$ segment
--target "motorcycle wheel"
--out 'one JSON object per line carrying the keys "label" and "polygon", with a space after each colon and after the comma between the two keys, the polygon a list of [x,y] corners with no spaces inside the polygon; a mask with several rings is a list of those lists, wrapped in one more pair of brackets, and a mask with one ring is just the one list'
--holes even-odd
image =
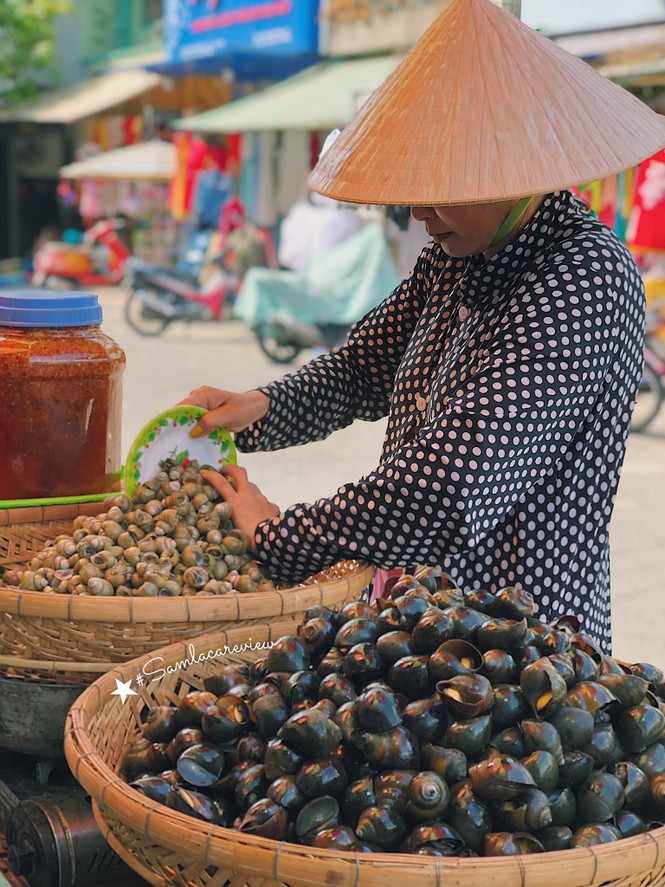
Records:
{"label": "motorcycle wheel", "polygon": [[665,397],[665,391],[660,376],[647,357],[644,364],[643,372],[639,387],[630,427],[630,431],[634,433],[640,433],[645,431],[658,414]]}
{"label": "motorcycle wheel", "polygon": [[137,291],[132,290],[126,303],[124,312],[126,321],[131,328],[141,335],[146,336],[156,336],[162,334],[171,321],[171,318],[165,317],[146,306]]}
{"label": "motorcycle wheel", "polygon": [[255,330],[259,345],[264,354],[274,362],[280,364],[284,364],[292,362],[301,353],[302,347],[292,342],[282,342],[273,333],[267,325]]}

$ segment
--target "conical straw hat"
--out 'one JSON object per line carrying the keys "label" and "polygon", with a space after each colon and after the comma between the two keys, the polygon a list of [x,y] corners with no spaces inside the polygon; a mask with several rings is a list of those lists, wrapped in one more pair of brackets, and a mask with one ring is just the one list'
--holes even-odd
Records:
{"label": "conical straw hat", "polygon": [[392,205],[439,205],[495,201],[549,192],[600,178],[633,166],[665,146],[665,119],[625,90],[602,77],[587,64],[558,47],[488,0],[455,0],[420,39],[398,67],[370,97],[309,175],[311,189],[339,201]]}

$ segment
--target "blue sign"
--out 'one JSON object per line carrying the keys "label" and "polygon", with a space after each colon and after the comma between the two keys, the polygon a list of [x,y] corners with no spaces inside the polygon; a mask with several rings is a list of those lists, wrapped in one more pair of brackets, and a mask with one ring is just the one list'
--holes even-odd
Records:
{"label": "blue sign", "polygon": [[233,56],[239,54],[286,56],[310,55],[317,52],[319,0],[164,0],[164,43],[169,62],[174,63]]}

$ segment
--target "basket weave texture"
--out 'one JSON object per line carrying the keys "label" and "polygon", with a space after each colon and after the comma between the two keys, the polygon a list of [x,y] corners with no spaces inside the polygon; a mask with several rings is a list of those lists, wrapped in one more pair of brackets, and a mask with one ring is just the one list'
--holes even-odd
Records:
{"label": "basket weave texture", "polygon": [[[203,679],[226,664],[251,660],[264,653],[239,649],[249,640],[247,630],[235,629],[195,640],[193,656],[188,645],[177,644],[158,652],[160,669],[175,666],[171,673],[143,684],[139,696],[131,697],[123,706],[113,693],[117,680],[134,681],[143,668],[156,669],[150,655],[116,668],[89,687],[71,708],[65,730],[65,752],[71,771],[92,798],[96,819],[113,848],[138,872],[153,884],[189,887],[271,887],[317,887],[328,884],[337,887],[392,887],[412,883],[422,887],[583,887],[661,887],[665,884],[665,827],[637,837],[597,847],[507,858],[431,858],[400,854],[357,854],[315,849],[253,836],[200,822],[149,800],[125,784],[116,773],[125,748],[138,734],[144,707],[178,702],[190,689],[203,689]],[[294,623],[252,627],[251,636],[254,645],[294,632]],[[194,661],[180,668],[186,656],[191,660],[211,650],[223,649],[225,645],[233,651],[216,660]]]}
{"label": "basket weave texture", "polygon": [[[349,601],[358,599],[371,580],[374,569],[352,561],[343,561],[298,587],[250,594],[233,593],[211,597],[142,598],[77,596],[25,591],[0,584],[0,673],[22,676],[48,674],[63,682],[91,680],[117,663],[127,661],[171,643],[233,626],[246,626],[300,617],[307,608],[321,603],[339,608]],[[0,567],[23,569],[46,542],[61,533],[71,533],[73,519],[78,513],[98,514],[100,503],[84,506],[57,506],[0,511]]]}

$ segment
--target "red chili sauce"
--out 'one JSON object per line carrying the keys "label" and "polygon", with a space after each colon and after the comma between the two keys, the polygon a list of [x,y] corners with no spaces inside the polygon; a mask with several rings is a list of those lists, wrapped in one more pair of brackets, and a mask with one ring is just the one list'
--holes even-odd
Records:
{"label": "red chili sauce", "polygon": [[114,491],[120,489],[120,465],[122,386],[125,356],[121,348],[95,325],[78,327],[54,328],[26,328],[0,327],[0,500],[79,495]]}

